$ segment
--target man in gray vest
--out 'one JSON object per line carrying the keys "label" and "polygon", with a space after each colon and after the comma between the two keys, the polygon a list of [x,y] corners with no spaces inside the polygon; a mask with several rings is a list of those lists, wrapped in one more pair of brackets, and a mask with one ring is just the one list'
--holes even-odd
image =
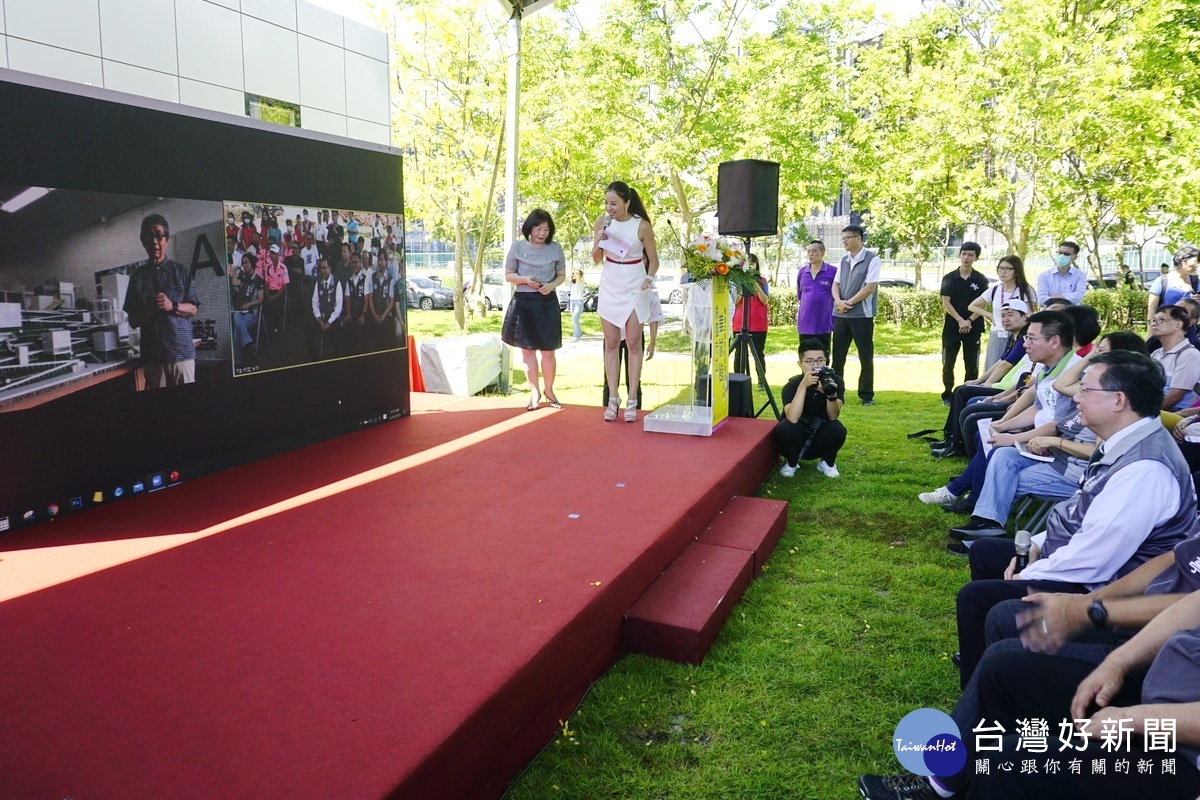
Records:
{"label": "man in gray vest", "polygon": [[1035,536],[1027,568],[1015,570],[1015,548],[1012,540],[988,539],[976,541],[970,552],[972,580],[961,589],[956,599],[963,686],[967,683],[985,648],[985,620],[990,609],[1002,601],[1023,597],[1028,591],[1085,593],[1119,578],[1195,533],[1198,499],[1185,459],[1158,417],[1165,379],[1161,368],[1146,355],[1125,351],[1114,351],[1096,356],[1082,377],[1076,402],[1084,423],[1102,442],[1086,466],[1078,493],[1055,507],[1048,518],[1045,532]]}
{"label": "man in gray vest", "polygon": [[864,230],[855,224],[842,229],[842,243],[847,252],[841,259],[832,287],[834,303],[833,322],[833,370],[840,375],[844,375],[851,339],[857,348],[860,364],[858,395],[863,405],[874,405],[873,372],[873,324],[877,309],[877,287],[881,273],[881,263],[877,255],[864,247]]}

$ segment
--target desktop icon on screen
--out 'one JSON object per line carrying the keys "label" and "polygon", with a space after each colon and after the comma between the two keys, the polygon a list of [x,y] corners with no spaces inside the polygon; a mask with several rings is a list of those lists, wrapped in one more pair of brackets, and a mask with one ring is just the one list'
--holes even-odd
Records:
{"label": "desktop icon on screen", "polygon": [[154,489],[162,487],[163,483],[163,478],[161,474],[155,474],[150,477],[151,488]]}
{"label": "desktop icon on screen", "polygon": [[124,493],[124,489],[121,487],[116,487],[113,492],[114,497],[118,498],[122,497]]}
{"label": "desktop icon on screen", "polygon": [[104,502],[104,493],[101,491],[97,491],[93,493],[92,502],[94,503],[99,504]]}
{"label": "desktop icon on screen", "polygon": [[73,510],[80,510],[83,506],[83,498],[80,496],[71,498],[70,503],[70,508]]}
{"label": "desktop icon on screen", "polygon": [[49,516],[52,517],[57,516],[61,508],[56,504],[50,504],[47,509]]}
{"label": "desktop icon on screen", "polygon": [[132,489],[134,493],[140,493],[144,491],[145,487],[144,483],[140,482],[133,483]]}
{"label": "desktop icon on screen", "polygon": [[8,516],[0,517],[0,532],[8,531],[10,528],[10,521]]}

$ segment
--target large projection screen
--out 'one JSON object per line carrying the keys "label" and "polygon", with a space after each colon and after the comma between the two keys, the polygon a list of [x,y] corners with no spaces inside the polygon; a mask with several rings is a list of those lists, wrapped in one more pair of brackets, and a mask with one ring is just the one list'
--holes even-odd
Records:
{"label": "large projection screen", "polygon": [[[401,157],[397,150],[203,111],[0,69],[0,204],[0,332],[0,533],[170,486],[190,478],[363,427],[408,416],[408,362],[403,295],[403,220]],[[332,211],[339,235],[352,218],[362,233],[350,260],[332,240],[321,244],[331,263],[319,266],[303,235]],[[374,286],[377,307],[392,310],[385,321],[343,328]],[[370,234],[387,226],[400,244],[393,259],[379,258],[384,242]]]}

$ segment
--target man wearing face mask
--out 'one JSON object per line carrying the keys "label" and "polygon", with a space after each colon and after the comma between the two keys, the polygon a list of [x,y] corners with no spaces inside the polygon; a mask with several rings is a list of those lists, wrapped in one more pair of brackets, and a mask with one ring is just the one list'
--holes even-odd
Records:
{"label": "man wearing face mask", "polygon": [[1086,275],[1074,265],[1080,249],[1078,244],[1068,240],[1059,244],[1054,260],[1056,268],[1042,272],[1038,279],[1038,303],[1044,307],[1052,298],[1064,298],[1074,304],[1081,303],[1087,288]]}

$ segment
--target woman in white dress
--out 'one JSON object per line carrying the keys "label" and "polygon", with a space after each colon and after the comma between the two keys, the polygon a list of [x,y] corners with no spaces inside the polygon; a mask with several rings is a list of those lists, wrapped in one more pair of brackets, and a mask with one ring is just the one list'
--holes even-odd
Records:
{"label": "woman in white dress", "polygon": [[642,323],[648,320],[650,313],[649,295],[654,289],[653,278],[659,267],[655,236],[647,213],[638,193],[623,182],[615,181],[606,188],[604,213],[594,223],[593,262],[602,264],[597,311],[601,319],[604,342],[604,361],[609,393],[609,403],[604,413],[604,421],[615,421],[619,410],[620,346],[623,330],[628,349],[628,398],[624,414],[625,422],[635,422],[637,418],[637,399],[643,358]]}

